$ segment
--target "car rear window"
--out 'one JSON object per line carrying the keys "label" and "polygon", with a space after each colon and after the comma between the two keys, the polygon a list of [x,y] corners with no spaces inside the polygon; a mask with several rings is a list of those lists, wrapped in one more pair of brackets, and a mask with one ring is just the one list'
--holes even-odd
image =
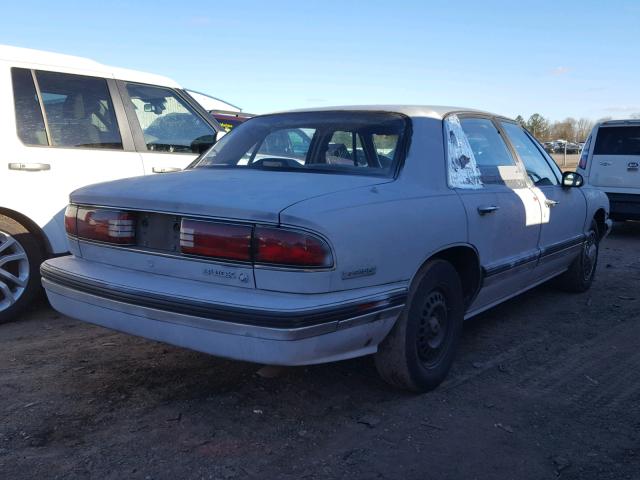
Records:
{"label": "car rear window", "polygon": [[269,115],[253,118],[236,127],[220,141],[196,163],[195,168],[249,168],[316,173],[335,173],[386,176],[393,176],[403,157],[409,129],[409,119],[401,114],[385,112],[341,111],[324,111],[320,112],[300,112]]}
{"label": "car rear window", "polygon": [[232,129],[241,124],[245,120],[225,115],[211,114],[227,132],[231,131]]}
{"label": "car rear window", "polygon": [[640,155],[640,126],[621,126],[619,127],[601,127],[598,131],[594,151],[594,155]]}

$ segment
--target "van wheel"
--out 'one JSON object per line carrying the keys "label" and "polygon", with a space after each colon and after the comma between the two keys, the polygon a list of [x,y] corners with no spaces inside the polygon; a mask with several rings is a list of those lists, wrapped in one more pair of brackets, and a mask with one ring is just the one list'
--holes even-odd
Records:
{"label": "van wheel", "polygon": [[600,238],[596,222],[592,221],[589,232],[588,232],[579,256],[573,261],[568,270],[558,277],[555,283],[561,290],[578,293],[584,292],[589,289],[594,279],[599,251],[599,246]]}
{"label": "van wheel", "polygon": [[41,291],[39,268],[42,261],[42,254],[38,240],[31,232],[22,225],[11,218],[0,216],[0,323],[14,319]]}
{"label": "van wheel", "polygon": [[449,262],[439,259],[429,262],[421,269],[413,283],[404,309],[388,336],[381,343],[375,356],[376,367],[381,377],[390,384],[398,388],[421,392],[432,390],[443,381],[450,368],[454,358],[462,328],[464,313],[464,302],[461,282],[456,270]]}

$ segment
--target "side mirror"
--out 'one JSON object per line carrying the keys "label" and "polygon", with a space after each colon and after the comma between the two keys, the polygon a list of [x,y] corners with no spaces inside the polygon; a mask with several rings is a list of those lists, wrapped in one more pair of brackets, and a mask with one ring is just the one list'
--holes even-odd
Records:
{"label": "side mirror", "polygon": [[576,172],[564,172],[562,176],[562,186],[566,188],[577,187],[581,187],[584,183],[584,179],[582,175]]}

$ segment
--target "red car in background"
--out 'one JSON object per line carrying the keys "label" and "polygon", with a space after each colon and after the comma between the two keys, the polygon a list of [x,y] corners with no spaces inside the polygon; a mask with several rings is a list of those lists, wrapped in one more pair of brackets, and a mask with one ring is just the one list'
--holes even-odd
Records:
{"label": "red car in background", "polygon": [[227,111],[219,110],[210,110],[209,112],[219,123],[225,131],[229,132],[235,127],[244,122],[255,115],[242,112]]}

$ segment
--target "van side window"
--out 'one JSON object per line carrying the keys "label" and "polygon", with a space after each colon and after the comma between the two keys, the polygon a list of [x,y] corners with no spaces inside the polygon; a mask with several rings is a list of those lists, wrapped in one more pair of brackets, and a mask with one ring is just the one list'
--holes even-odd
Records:
{"label": "van side window", "polygon": [[48,145],[48,141],[43,117],[32,75],[30,70],[19,68],[11,68],[17,131],[18,136],[23,143],[27,145]]}
{"label": "van side window", "polygon": [[120,134],[106,80],[101,78],[42,71],[37,71],[36,76],[51,138],[51,146],[69,147],[119,149],[123,148]]}
{"label": "van side window", "polygon": [[144,141],[148,151],[176,153],[200,153],[212,145],[215,141],[215,129],[206,123],[173,89],[139,84],[127,83],[126,88],[144,137]]}

